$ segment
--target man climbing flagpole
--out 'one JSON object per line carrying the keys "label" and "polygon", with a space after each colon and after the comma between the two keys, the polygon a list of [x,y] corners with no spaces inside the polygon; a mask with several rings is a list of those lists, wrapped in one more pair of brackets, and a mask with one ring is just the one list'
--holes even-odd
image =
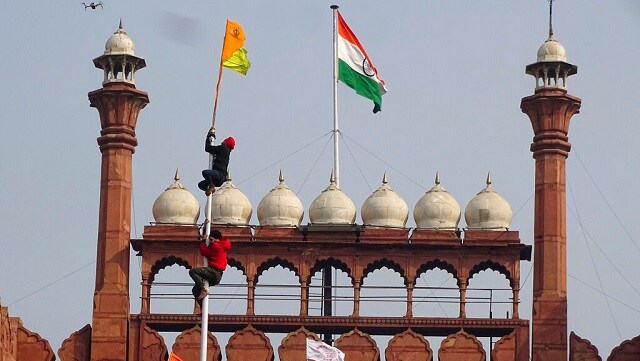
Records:
{"label": "man climbing flagpole", "polygon": [[[222,73],[222,67],[226,67],[245,75],[251,65],[246,55],[247,51],[243,47],[246,36],[240,24],[227,19],[216,89],[211,127],[207,133],[205,149],[209,154],[209,168],[203,171],[204,181],[199,183],[199,188],[204,189],[207,197],[205,217],[204,241],[208,249],[210,244],[211,226],[211,212],[212,196],[215,191],[215,187],[221,185],[226,179],[230,151],[235,147],[235,140],[231,137],[227,138],[220,146],[215,146],[215,126]],[[202,319],[201,324],[201,344],[200,361],[207,361],[209,299],[208,295],[209,283],[205,278],[204,282],[205,297],[201,298]],[[206,256],[203,263],[210,266]]]}

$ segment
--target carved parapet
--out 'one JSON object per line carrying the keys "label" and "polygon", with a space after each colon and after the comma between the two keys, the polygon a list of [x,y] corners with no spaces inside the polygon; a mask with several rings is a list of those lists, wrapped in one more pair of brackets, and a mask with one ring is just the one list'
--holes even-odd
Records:
{"label": "carved parapet", "polygon": [[19,324],[16,335],[17,347],[16,360],[43,361],[51,361],[55,360],[55,355],[48,341],[42,338],[39,334],[32,332],[25,328],[17,318],[14,318]]}
{"label": "carved parapet", "polygon": [[573,332],[570,332],[569,361],[602,361],[602,360],[596,347],[587,340],[583,339],[578,336]]}
{"label": "carved parapet", "polygon": [[306,356],[306,339],[312,339],[318,341],[320,340],[319,336],[303,327],[288,334],[282,341],[280,346],[278,348],[278,354],[281,361],[293,361],[304,360]]}
{"label": "carved parapet", "polygon": [[385,352],[385,357],[387,361],[431,361],[433,357],[433,353],[427,340],[421,335],[416,333],[410,329],[408,329],[403,332],[397,334],[390,340]]}
{"label": "carved parapet", "polygon": [[511,361],[516,360],[517,354],[517,345],[515,332],[505,336],[504,336],[497,341],[493,347],[493,349],[491,352],[491,361]]}
{"label": "carved parapet", "polygon": [[349,332],[340,336],[333,345],[345,353],[345,359],[351,361],[379,361],[380,357],[380,353],[375,341],[371,336],[362,332],[356,328]]}
{"label": "carved parapet", "polygon": [[228,361],[244,361],[248,360],[255,361],[273,361],[274,357],[274,353],[268,337],[262,332],[249,325],[242,330],[236,332],[229,340],[225,349]]}
{"label": "carved parapet", "polygon": [[10,361],[15,358],[16,348],[16,337],[15,333],[12,329],[11,320],[8,313],[8,308],[0,306],[0,360],[6,360]]}
{"label": "carved parapet", "polygon": [[[200,356],[201,338],[201,329],[198,325],[193,328],[183,331],[176,339],[171,351],[173,352],[184,360],[198,360]],[[216,338],[208,331],[207,340],[207,361],[220,361],[222,358],[221,350]]]}
{"label": "carved parapet", "polygon": [[61,361],[89,361],[91,353],[91,325],[88,324],[79,330],[71,334],[68,338],[64,340],[58,352],[58,355]]}
{"label": "carved parapet", "polygon": [[486,355],[482,345],[477,339],[476,337],[467,333],[463,329],[454,334],[450,335],[442,341],[438,354],[438,359],[441,361],[458,361],[462,360],[467,361],[485,361]]}
{"label": "carved parapet", "polygon": [[167,359],[168,355],[167,348],[161,335],[156,331],[145,325],[141,332],[141,340],[139,352],[140,352],[140,356],[139,360],[150,361],[163,361]]}
{"label": "carved parapet", "polygon": [[453,230],[445,230],[423,229],[413,229],[410,238],[411,243],[426,243],[434,245],[462,245],[462,240],[457,232]]}
{"label": "carved parapet", "polygon": [[632,339],[624,341],[618,346],[613,349],[610,355],[607,359],[607,361],[635,361],[640,360],[640,335]]}

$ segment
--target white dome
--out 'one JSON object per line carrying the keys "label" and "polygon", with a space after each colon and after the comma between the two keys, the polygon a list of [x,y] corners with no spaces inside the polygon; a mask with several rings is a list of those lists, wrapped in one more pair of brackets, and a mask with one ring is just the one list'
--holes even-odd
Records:
{"label": "white dome", "polygon": [[183,224],[196,224],[198,220],[200,212],[200,207],[198,202],[192,194],[180,184],[178,171],[177,169],[174,178],[174,183],[167,188],[155,201],[152,207],[152,212],[155,222],[160,223]]}
{"label": "white dome", "polygon": [[433,229],[456,230],[461,216],[461,210],[459,205],[455,198],[440,185],[439,173],[436,173],[435,184],[423,197],[419,199],[414,208],[413,216],[416,223],[416,228],[429,229]]}
{"label": "white dome", "polygon": [[122,54],[131,55],[135,55],[135,46],[132,40],[128,35],[122,28],[122,23],[121,21],[119,27],[116,31],[107,41],[105,45],[105,50],[104,55],[118,55]]}
{"label": "white dome", "polygon": [[361,210],[361,216],[365,226],[396,227],[404,227],[408,218],[408,207],[405,201],[392,189],[388,185],[387,177],[385,172],[382,182],[382,185],[367,198],[363,204]]}
{"label": "white dome", "polygon": [[257,211],[258,221],[261,226],[282,226],[284,227],[299,226],[302,220],[304,213],[304,208],[300,200],[295,194],[284,182],[284,176],[280,170],[279,180],[279,184],[263,197],[258,206]]}
{"label": "white dome", "polygon": [[537,53],[537,62],[567,62],[566,52],[563,46],[556,40],[551,36],[542,44]]}
{"label": "white dome", "polygon": [[354,224],[356,216],[356,209],[354,203],[336,186],[335,179],[333,172],[331,173],[330,184],[312,203],[309,209],[309,216],[311,224]]}
{"label": "white dome", "polygon": [[248,199],[232,182],[231,175],[229,171],[227,181],[218,189],[212,195],[212,203],[211,224],[218,224],[244,225],[248,224],[252,214],[252,206]]}
{"label": "white dome", "polygon": [[470,201],[465,210],[465,219],[468,229],[501,230],[507,230],[510,225],[512,217],[512,210],[508,202],[491,187],[491,178],[489,173],[486,183],[488,185]]}

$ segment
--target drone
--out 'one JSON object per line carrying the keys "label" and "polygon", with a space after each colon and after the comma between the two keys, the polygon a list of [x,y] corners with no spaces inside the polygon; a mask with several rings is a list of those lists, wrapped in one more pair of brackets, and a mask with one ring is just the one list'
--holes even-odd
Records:
{"label": "drone", "polygon": [[103,8],[103,4],[100,0],[100,2],[91,2],[90,4],[86,4],[85,2],[80,3],[83,4],[85,8],[85,12],[87,8],[90,8],[94,10],[98,7],[102,8],[100,9],[105,9]]}

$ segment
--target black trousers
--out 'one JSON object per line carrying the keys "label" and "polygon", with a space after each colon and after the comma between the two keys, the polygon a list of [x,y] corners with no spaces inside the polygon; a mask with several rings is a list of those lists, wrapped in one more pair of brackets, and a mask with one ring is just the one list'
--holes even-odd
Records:
{"label": "black trousers", "polygon": [[198,188],[204,191],[208,188],[209,184],[213,184],[214,186],[219,187],[226,181],[226,174],[218,170],[206,169],[202,171],[202,175],[204,179],[198,183]]}

